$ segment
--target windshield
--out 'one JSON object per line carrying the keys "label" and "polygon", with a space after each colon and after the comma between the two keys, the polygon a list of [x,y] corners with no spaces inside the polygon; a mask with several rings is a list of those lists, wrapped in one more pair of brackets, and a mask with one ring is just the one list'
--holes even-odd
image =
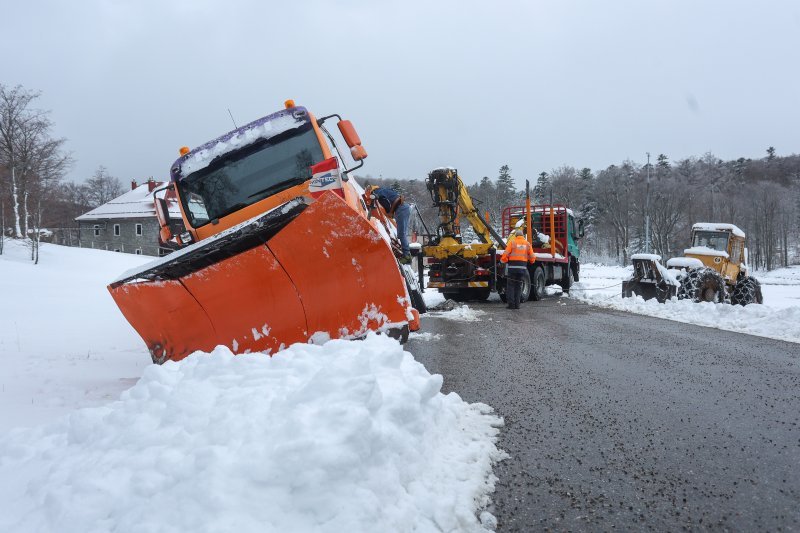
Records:
{"label": "windshield", "polygon": [[729,234],[725,232],[705,231],[695,231],[693,246],[696,247],[700,246],[719,251],[727,251],[727,246]]}
{"label": "windshield", "polygon": [[310,122],[302,126],[275,137],[258,142],[223,156],[207,167],[191,174],[179,182],[182,200],[192,227],[196,228],[311,178],[310,166],[323,160],[322,149]]}

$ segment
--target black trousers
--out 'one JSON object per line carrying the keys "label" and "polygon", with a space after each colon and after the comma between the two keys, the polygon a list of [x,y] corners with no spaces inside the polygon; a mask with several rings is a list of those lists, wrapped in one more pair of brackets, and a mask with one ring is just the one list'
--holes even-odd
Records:
{"label": "black trousers", "polygon": [[507,303],[509,307],[519,309],[520,307],[521,294],[523,281],[527,273],[527,269],[523,268],[508,268],[506,279],[507,283],[506,288]]}

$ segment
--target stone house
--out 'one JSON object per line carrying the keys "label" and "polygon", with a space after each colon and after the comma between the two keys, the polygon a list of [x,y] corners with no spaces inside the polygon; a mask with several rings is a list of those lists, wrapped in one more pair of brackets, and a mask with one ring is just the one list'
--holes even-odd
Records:
{"label": "stone house", "polygon": [[[94,248],[143,255],[161,256],[174,250],[174,246],[160,241],[159,226],[155,213],[154,190],[164,184],[151,179],[140,185],[134,180],[131,184],[131,190],[112,200],[74,219],[78,224],[78,247]],[[174,234],[184,231],[176,196],[172,191],[158,191],[158,196],[167,199]]]}

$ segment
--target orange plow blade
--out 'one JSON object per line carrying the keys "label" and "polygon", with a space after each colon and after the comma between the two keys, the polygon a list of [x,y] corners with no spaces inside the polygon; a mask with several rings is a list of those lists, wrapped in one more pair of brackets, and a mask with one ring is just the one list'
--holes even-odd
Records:
{"label": "orange plow blade", "polygon": [[417,327],[418,316],[410,304],[404,280],[390,247],[369,222],[334,193],[326,193],[311,204],[304,198],[297,198],[260,217],[145,266],[141,271],[127,273],[108,288],[123,314],[147,344],[155,363],[181,359],[196,350],[208,351],[219,345],[226,345],[235,353],[258,351],[272,353],[294,342],[320,341],[330,338],[359,338],[372,329],[402,335]]}

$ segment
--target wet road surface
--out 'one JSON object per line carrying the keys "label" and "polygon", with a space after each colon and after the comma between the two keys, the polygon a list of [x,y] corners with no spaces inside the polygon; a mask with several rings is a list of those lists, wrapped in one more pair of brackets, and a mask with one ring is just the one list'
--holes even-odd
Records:
{"label": "wet road surface", "polygon": [[709,530],[758,531],[800,530],[800,345],[593,307],[567,298],[551,297],[541,302],[524,304],[520,311],[507,310],[499,301],[469,305],[486,311],[479,322],[462,322],[432,317],[423,318],[423,331],[442,335],[434,340],[411,339],[405,347],[432,372],[444,375],[444,392],[455,391],[469,402],[487,402],[506,420],[499,445],[512,456],[494,467],[498,480],[492,510],[498,520],[498,531]]}

